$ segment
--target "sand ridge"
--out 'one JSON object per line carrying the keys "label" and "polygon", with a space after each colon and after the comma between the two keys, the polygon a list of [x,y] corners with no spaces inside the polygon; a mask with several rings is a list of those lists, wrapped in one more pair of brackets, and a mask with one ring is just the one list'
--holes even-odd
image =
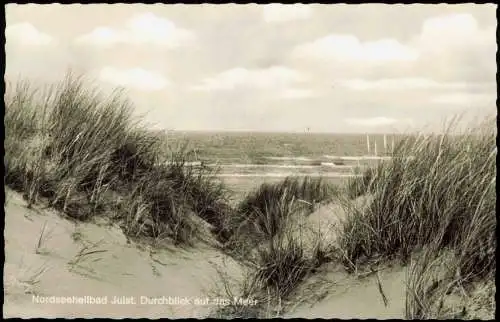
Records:
{"label": "sand ridge", "polygon": [[[8,191],[9,199],[5,208],[5,232],[6,258],[4,279],[5,289],[4,317],[107,317],[111,318],[132,317],[156,318],[161,317],[206,317],[215,307],[200,302],[208,297],[214,300],[212,291],[222,286],[217,271],[218,266],[235,281],[243,281],[243,268],[238,263],[212,246],[205,243],[198,243],[195,247],[186,249],[158,249],[128,241],[118,226],[113,225],[90,223],[75,223],[65,219],[52,210],[32,210],[25,207],[26,203],[19,194]],[[346,272],[339,264],[329,263],[322,267],[294,291],[285,317],[360,318],[402,318],[404,313],[404,273],[401,267],[384,268],[376,274],[361,279]],[[303,218],[299,231],[304,241],[313,240],[315,229],[321,226],[325,240],[335,241],[335,229],[345,215],[343,208],[336,204],[319,206],[312,214]],[[48,296],[77,296],[97,299],[107,296],[108,304],[47,304],[35,303]],[[381,283],[388,303],[384,303],[379,288]],[[126,304],[109,304],[116,298]],[[149,297],[147,301],[141,304],[141,296]],[[195,306],[194,299],[200,300]],[[167,299],[172,303],[164,304]]]}
{"label": "sand ridge", "polygon": [[[109,317],[113,318],[128,317],[202,317],[207,315],[211,308],[207,305],[193,305],[194,298],[206,298],[216,283],[217,275],[216,266],[224,266],[227,273],[238,276],[240,270],[239,265],[212,247],[199,245],[191,249],[171,251],[165,250],[154,250],[129,244],[118,227],[102,226],[91,223],[81,223],[77,225],[61,217],[53,211],[35,211],[26,208],[24,200],[17,193],[9,192],[10,197],[5,208],[5,237],[6,257],[4,279],[5,290],[4,317]],[[36,303],[38,296],[77,297],[90,297],[94,298],[107,296],[108,304],[44,304]],[[141,296],[172,299],[173,305],[163,304],[140,304]],[[132,297],[137,304],[110,304],[114,297]],[[41,246],[37,248],[40,234],[44,230]],[[190,298],[189,302],[180,303],[181,298]]]}
{"label": "sand ridge", "polygon": [[[289,301],[285,318],[298,318],[302,317],[350,319],[357,318],[395,319],[404,319],[405,307],[405,268],[395,263],[386,263],[380,266],[375,266],[366,272],[355,274],[349,274],[339,262],[329,262],[320,267],[316,273],[309,278],[295,290]],[[298,216],[299,220],[294,221],[292,231],[304,241],[304,246],[311,254],[317,240],[317,235],[320,234],[321,246],[326,249],[336,245],[338,230],[346,216],[346,209],[338,201],[319,206],[314,212],[306,216]],[[372,196],[363,196],[354,200],[353,204],[361,209],[369,204],[372,199]]]}

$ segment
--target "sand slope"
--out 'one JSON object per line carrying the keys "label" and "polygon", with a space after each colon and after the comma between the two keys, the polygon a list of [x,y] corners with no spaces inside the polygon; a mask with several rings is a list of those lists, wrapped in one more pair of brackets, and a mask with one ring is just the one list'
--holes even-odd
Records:
{"label": "sand slope", "polygon": [[[377,272],[365,277],[357,277],[346,273],[343,268],[327,265],[318,274],[305,282],[297,291],[296,302],[291,305],[284,317],[289,318],[307,317],[318,318],[363,319],[367,318],[384,319],[404,319],[405,297],[405,271],[400,267],[386,267]],[[379,289],[379,281],[386,299],[385,303]]]}
{"label": "sand slope", "polygon": [[[4,317],[104,317],[117,318],[124,317],[169,318],[188,317],[205,317],[215,307],[201,304],[195,305],[194,298],[215,300],[212,290],[221,286],[215,266],[221,267],[235,280],[242,280],[242,267],[213,247],[201,243],[190,249],[170,249],[154,250],[150,247],[128,243],[121,230],[116,226],[94,223],[75,223],[50,210],[27,209],[21,196],[8,189],[7,204],[5,208],[5,247],[6,257],[4,279]],[[325,265],[296,290],[285,317],[360,318],[402,318],[404,313],[404,271],[397,266],[379,271],[383,291],[388,301],[385,306],[379,290],[376,274],[360,279],[347,273],[337,264],[330,263]],[[309,227],[312,235],[317,227],[321,227],[326,241],[335,243],[334,228],[343,216],[341,207],[333,204],[321,207],[301,222],[301,235],[305,242],[310,236],[305,228]],[[107,296],[108,304],[36,304],[37,296],[70,296],[99,298]],[[165,297],[178,302],[173,304],[141,304],[141,296],[157,298]],[[110,304],[115,296],[135,300],[136,304]],[[188,304],[178,303],[181,298],[187,298]],[[44,231],[38,248],[41,231]]]}
{"label": "sand slope", "polygon": [[[4,278],[4,317],[173,317],[205,317],[211,307],[203,305],[194,305],[193,298],[205,298],[216,282],[217,274],[214,265],[225,265],[227,273],[237,276],[240,272],[239,265],[216,250],[207,246],[199,245],[193,249],[172,251],[164,250],[153,251],[145,247],[139,247],[129,244],[119,228],[86,223],[78,225],[62,218],[53,211],[28,210],[19,194],[8,191],[7,204],[5,208],[5,250],[6,256]],[[98,297],[107,296],[109,304],[43,304],[35,303],[36,296],[91,296]],[[159,297],[171,297],[176,301],[183,297],[189,297],[192,304],[166,305],[162,304],[148,305],[140,305],[140,296]],[[110,304],[114,296],[132,296],[138,304]],[[37,254],[37,243],[45,224],[44,237]],[[82,256],[77,260],[77,255],[94,251],[98,252]]]}
{"label": "sand slope", "polygon": [[[351,319],[352,318],[374,318],[381,319],[404,318],[405,300],[405,269],[397,265],[392,266],[374,267],[375,273],[359,274],[348,274],[339,263],[329,263],[322,266],[316,274],[307,280],[296,290],[293,302],[289,306],[286,318],[306,317]],[[320,207],[310,215],[302,218],[299,222],[295,221],[295,233],[301,235],[302,240],[306,241],[306,247],[312,250],[319,232],[322,242],[322,247],[328,247],[336,244],[337,229],[346,215],[345,210],[339,203],[334,202]],[[354,201],[355,206],[362,208],[369,204],[371,197],[363,196]],[[385,303],[380,291],[379,284],[386,299]]]}

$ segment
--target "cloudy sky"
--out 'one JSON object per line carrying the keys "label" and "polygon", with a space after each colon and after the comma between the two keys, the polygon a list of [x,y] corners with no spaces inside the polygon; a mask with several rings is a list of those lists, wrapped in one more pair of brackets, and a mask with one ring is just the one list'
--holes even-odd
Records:
{"label": "cloudy sky", "polygon": [[139,115],[146,113],[146,121],[160,128],[183,130],[225,130],[302,131],[307,127],[316,132],[378,132],[441,124],[443,119],[465,112],[475,116],[494,114],[496,110],[496,6],[491,4],[433,5],[391,5],[376,4],[354,5],[128,5],[121,4],[71,5],[22,5],[8,4],[6,8],[6,79],[15,80],[19,75],[43,82],[57,81],[63,77],[69,67],[88,76],[105,89],[114,86],[126,87]]}

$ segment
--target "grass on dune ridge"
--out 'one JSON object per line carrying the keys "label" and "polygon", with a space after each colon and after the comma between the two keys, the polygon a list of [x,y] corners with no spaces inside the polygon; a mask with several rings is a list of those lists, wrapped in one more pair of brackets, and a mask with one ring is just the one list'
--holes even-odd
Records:
{"label": "grass on dune ridge", "polygon": [[186,150],[172,151],[170,157],[159,153],[161,142],[137,122],[132,113],[132,105],[119,90],[107,95],[90,85],[84,78],[69,73],[64,81],[49,87],[35,88],[27,81],[22,81],[13,86],[7,86],[5,100],[6,110],[4,120],[6,134],[5,145],[5,184],[25,194],[29,207],[41,197],[46,198],[50,204],[73,218],[83,220],[108,210],[117,211],[116,217],[125,224],[125,231],[131,236],[153,237],[157,239],[170,238],[177,242],[185,243],[189,241],[195,227],[186,214],[194,213],[218,226],[218,213],[226,203],[226,191],[222,184],[208,179],[203,175],[212,173],[214,169],[185,166],[190,157]]}
{"label": "grass on dune ridge", "polygon": [[[301,238],[292,234],[290,230],[293,215],[306,216],[314,211],[318,204],[330,201],[337,195],[338,189],[320,178],[303,177],[305,178],[288,177],[283,180],[275,183],[265,183],[249,193],[241,200],[233,214],[229,219],[226,225],[231,234],[225,246],[245,259],[251,257],[253,251],[257,248],[257,259],[251,258],[254,266],[262,268],[260,279],[266,280],[271,284],[282,290],[280,279],[289,280],[285,273],[288,268],[292,271],[296,270],[297,263],[306,264]],[[281,271],[277,276],[275,270]],[[262,249],[258,247],[265,245]],[[282,291],[278,293],[288,293]]]}
{"label": "grass on dune ridge", "polygon": [[[474,281],[492,279],[496,271],[496,158],[497,157],[495,119],[488,120],[458,135],[451,134],[454,123],[441,134],[422,136],[405,140],[399,144],[392,161],[381,163],[378,167],[368,170],[363,177],[353,179],[348,185],[351,197],[365,192],[373,195],[373,201],[364,212],[352,207],[340,238],[341,248],[344,253],[345,265],[352,269],[364,259],[398,257],[406,261],[411,260],[411,271],[409,275],[409,289],[407,299],[407,317],[412,318],[421,318],[434,316],[451,317],[431,306],[439,289],[442,293],[439,299],[444,300],[443,288],[462,286]],[[444,257],[448,258],[445,274],[433,285],[428,278],[422,278],[432,272],[437,259]]]}
{"label": "grass on dune ridge", "polygon": [[[262,292],[270,294],[281,303],[306,277],[312,270],[327,261],[340,260],[350,272],[372,260],[386,260],[398,258],[407,263],[406,317],[410,319],[429,318],[478,318],[477,309],[487,311],[481,318],[494,314],[494,278],[496,270],[496,135],[493,120],[488,120],[466,132],[456,135],[451,133],[452,127],[440,134],[411,137],[399,143],[392,160],[367,169],[362,176],[352,179],[346,186],[346,197],[352,199],[345,204],[347,216],[340,231],[338,248],[333,256],[325,257],[324,250],[317,248],[312,259],[307,260],[301,241],[284,228],[290,215],[296,211],[296,199],[301,198],[311,201],[329,200],[332,194],[320,193],[319,184],[306,184],[313,193],[303,193],[299,181],[291,178],[276,184],[265,184],[249,194],[239,205],[239,214],[246,213],[245,218],[255,218],[269,239],[267,247],[260,248],[255,265],[255,274],[249,276],[246,285],[252,285],[253,295],[269,301],[269,296],[261,296]],[[367,207],[359,208],[353,199],[365,194],[372,195]],[[233,307],[229,317],[234,317],[246,313]],[[460,300],[450,300],[454,296]]]}
{"label": "grass on dune ridge", "polygon": [[[302,178],[288,177],[283,180],[275,183],[265,183],[247,194],[239,203],[232,219],[228,224],[232,233],[231,238],[226,245],[243,261],[250,264],[251,271],[246,277],[242,288],[239,292],[239,296],[258,299],[262,305],[250,308],[233,305],[219,309],[214,313],[214,317],[222,318],[251,317],[267,318],[280,316],[283,312],[282,301],[287,301],[289,296],[307,277],[315,269],[330,259],[321,242],[321,235],[314,233],[314,244],[312,248],[306,245],[301,235],[297,235],[291,228],[292,215],[306,216],[314,211],[318,204],[332,201],[338,193],[338,189],[322,179],[307,177]],[[232,297],[234,292],[226,287],[226,294],[218,295]]]}
{"label": "grass on dune ridge", "polygon": [[281,181],[276,183],[264,183],[253,191],[247,194],[238,206],[238,212],[244,220],[252,220],[270,237],[274,236],[282,225],[281,221],[287,216],[295,211],[294,207],[308,209],[311,213],[317,204],[331,200],[335,193],[335,187],[319,178],[303,177],[305,178],[288,177]]}
{"label": "grass on dune ridge", "polygon": [[[353,262],[364,256],[370,257],[375,254],[388,256],[399,255],[405,259],[415,250],[427,245],[436,244],[440,248],[450,247],[461,251],[463,260],[461,269],[465,272],[481,274],[495,269],[495,260],[490,256],[496,247],[495,229],[496,225],[495,209],[496,201],[495,187],[496,181],[496,134],[492,128],[493,124],[484,124],[464,135],[454,136],[448,134],[424,137],[411,144],[402,143],[396,152],[395,158],[390,162],[381,163],[376,169],[371,170],[370,181],[365,191],[373,196],[373,201],[364,213],[357,213],[355,209],[351,209],[352,214],[342,237],[347,257]],[[399,156],[415,156],[412,158],[396,157]]]}

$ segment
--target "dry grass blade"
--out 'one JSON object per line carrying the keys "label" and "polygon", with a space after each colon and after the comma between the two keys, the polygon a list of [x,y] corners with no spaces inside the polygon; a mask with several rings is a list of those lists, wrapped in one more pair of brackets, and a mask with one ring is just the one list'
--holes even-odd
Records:
{"label": "dry grass blade", "polygon": [[43,250],[43,245],[50,237],[52,230],[52,228],[50,231],[46,232],[47,221],[45,221],[42,227],[37,243],[35,249],[35,253],[38,254],[45,254],[48,252],[45,250]]}
{"label": "dry grass blade", "polygon": [[379,270],[375,270],[371,269],[371,272],[375,274],[377,280],[377,284],[379,292],[382,298],[385,307],[386,306],[387,308],[388,304],[388,300],[383,290],[383,287],[380,278],[379,274]]}

